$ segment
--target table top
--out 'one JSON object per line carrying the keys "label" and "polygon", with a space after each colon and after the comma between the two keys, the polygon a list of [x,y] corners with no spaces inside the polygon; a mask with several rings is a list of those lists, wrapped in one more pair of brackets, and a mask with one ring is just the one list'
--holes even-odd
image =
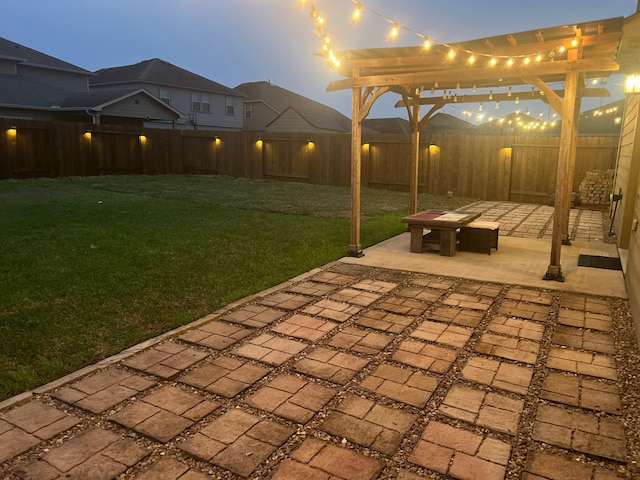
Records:
{"label": "table top", "polygon": [[477,212],[449,211],[445,210],[427,210],[402,218],[402,222],[417,225],[422,225],[428,227],[442,227],[459,228],[480,217],[481,213]]}

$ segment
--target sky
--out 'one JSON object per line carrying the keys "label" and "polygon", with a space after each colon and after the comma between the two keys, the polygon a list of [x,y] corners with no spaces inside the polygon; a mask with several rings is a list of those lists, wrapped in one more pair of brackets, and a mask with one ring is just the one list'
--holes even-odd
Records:
{"label": "sky", "polygon": [[[278,0],[22,0],[5,2],[0,20],[0,36],[91,71],[111,67],[128,65],[153,58],[159,58],[231,88],[245,82],[266,81],[330,106],[351,117],[351,91],[326,92],[327,84],[342,77],[319,56],[323,41],[315,32],[315,22],[310,16],[312,7],[326,19],[324,31],[336,50],[422,45],[421,35],[426,35],[435,43],[450,43],[521,31],[630,15],[637,10],[638,0],[360,0],[363,16],[357,23],[350,18],[356,3],[352,0]],[[376,101],[369,117],[407,117],[406,109],[392,107],[400,96],[389,92]],[[622,97],[622,79],[614,75],[605,85],[612,93],[612,98],[583,100],[583,111]],[[501,107],[499,115],[505,115],[519,108],[533,116],[549,117],[549,107],[539,100],[525,104]],[[463,109],[473,110],[478,107],[449,105],[443,112],[464,118]],[[400,26],[397,40],[389,40],[388,32],[394,21]]]}

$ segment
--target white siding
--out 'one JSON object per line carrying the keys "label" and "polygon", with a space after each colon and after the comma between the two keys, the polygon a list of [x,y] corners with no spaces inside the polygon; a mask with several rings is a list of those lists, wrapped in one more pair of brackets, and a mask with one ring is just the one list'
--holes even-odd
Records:
{"label": "white siding", "polygon": [[[197,118],[197,128],[224,129],[241,130],[243,126],[243,120],[242,99],[239,97],[234,97],[235,111],[235,115],[226,115],[226,96],[209,92],[200,92],[209,94],[210,104],[210,112],[196,112],[192,111],[191,95],[192,90],[171,87],[171,99],[170,106],[179,111],[183,117],[179,122],[186,128],[190,128],[186,122],[189,114],[195,114]],[[159,98],[160,85],[142,84],[143,88]]]}
{"label": "white siding", "polygon": [[159,104],[144,94],[139,94],[128,98],[109,106],[103,110],[102,115],[144,119],[148,117],[152,119],[169,120],[173,120],[173,115]]}

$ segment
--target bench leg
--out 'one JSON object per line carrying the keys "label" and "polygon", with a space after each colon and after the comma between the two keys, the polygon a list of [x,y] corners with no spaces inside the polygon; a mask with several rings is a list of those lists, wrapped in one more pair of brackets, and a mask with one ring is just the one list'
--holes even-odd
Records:
{"label": "bench leg", "polygon": [[410,252],[415,253],[422,253],[423,227],[419,225],[411,225],[410,228],[411,233],[410,244]]}
{"label": "bench leg", "polygon": [[443,229],[439,231],[441,236],[440,245],[440,256],[454,256],[456,252],[456,229]]}

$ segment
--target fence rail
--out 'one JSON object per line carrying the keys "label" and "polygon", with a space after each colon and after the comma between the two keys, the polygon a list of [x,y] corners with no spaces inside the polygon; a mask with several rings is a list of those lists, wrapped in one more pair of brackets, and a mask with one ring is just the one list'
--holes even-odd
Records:
{"label": "fence rail", "polygon": [[[341,186],[350,186],[350,135],[259,132],[194,131],[159,129],[140,129],[133,126],[96,125],[71,122],[41,122],[22,120],[0,119],[0,179],[23,178],[113,175],[208,174],[259,179],[272,179]],[[436,194],[452,192],[456,195],[492,200],[546,203],[555,189],[556,168],[560,137],[523,135],[446,135],[434,134],[422,139],[419,151],[419,185],[421,190]],[[411,144],[409,135],[363,135],[362,166],[362,186],[408,191],[409,186]],[[614,169],[619,137],[579,137],[573,189],[576,193],[587,171]]]}

